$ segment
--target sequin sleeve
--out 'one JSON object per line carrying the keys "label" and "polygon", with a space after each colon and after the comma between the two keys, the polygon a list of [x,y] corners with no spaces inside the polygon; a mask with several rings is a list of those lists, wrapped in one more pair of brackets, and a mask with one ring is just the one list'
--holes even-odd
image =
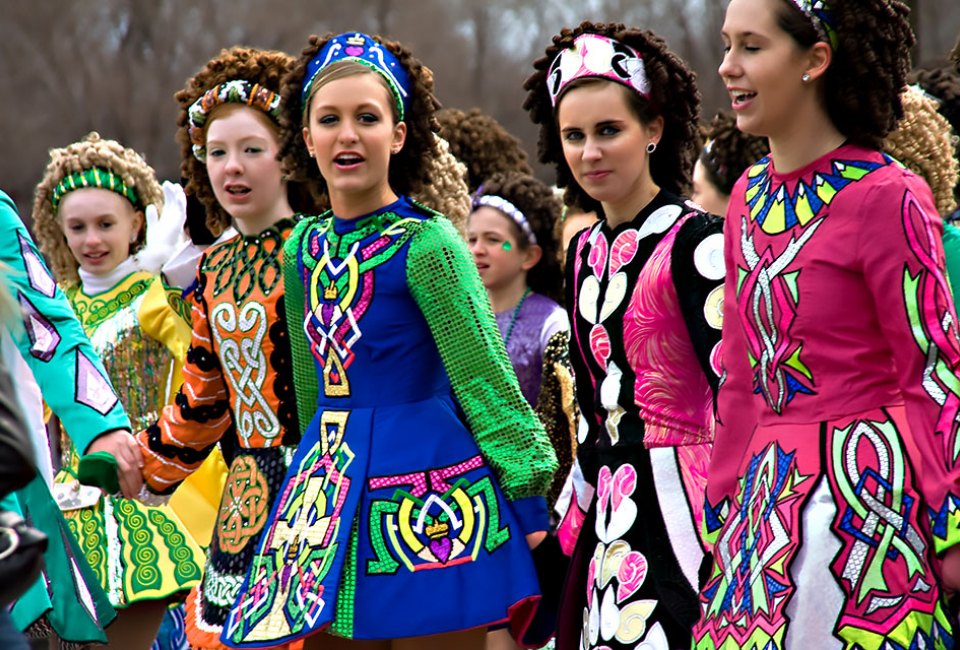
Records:
{"label": "sequin sleeve", "polygon": [[883,177],[878,176],[868,193],[856,207],[856,213],[866,220],[857,230],[859,237],[856,249],[866,283],[874,299],[883,334],[892,353],[912,436],[921,457],[912,459],[919,487],[930,513],[935,551],[941,552],[960,542],[960,333],[953,299],[944,269],[941,222],[926,184],[913,174],[891,165]]}
{"label": "sequin sleeve", "polygon": [[496,474],[507,498],[515,502],[528,497],[541,497],[546,494],[557,466],[555,454],[542,425],[522,395],[476,268],[461,237],[445,218],[435,217],[423,222],[411,243],[407,263],[407,284],[430,328],[451,381],[455,395],[464,411],[470,428],[481,451]]}
{"label": "sequin sleeve", "polygon": [[149,490],[161,494],[169,494],[191,473],[198,468],[223,436],[234,427],[220,362],[215,352],[203,295],[204,279],[202,273],[190,298],[193,324],[191,342],[183,368],[183,383],[173,403],[165,406],[158,421],[136,435],[144,456],[143,473]]}
{"label": "sequin sleeve", "polygon": [[98,435],[117,429],[130,429],[129,420],[99,358],[77,319],[67,298],[58,287],[29,234],[20,220],[13,202],[5,193],[0,192],[0,263],[5,265],[8,285],[22,312],[24,327],[12,332],[14,340],[39,385],[45,400],[63,423],[77,450],[82,453]]}

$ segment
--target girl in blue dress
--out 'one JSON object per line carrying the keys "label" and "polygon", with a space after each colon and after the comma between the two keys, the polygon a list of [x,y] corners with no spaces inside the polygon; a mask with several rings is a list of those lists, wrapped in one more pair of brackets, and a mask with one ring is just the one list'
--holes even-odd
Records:
{"label": "girl in blue dress", "polygon": [[541,542],[549,525],[544,497],[556,467],[555,454],[540,422],[522,395],[471,255],[454,226],[443,216],[407,198],[428,182],[427,165],[435,153],[432,78],[403,46],[353,32],[325,39],[315,37],[283,84],[284,164],[294,178],[316,185],[329,196],[331,211],[302,221],[288,239],[283,256],[296,396],[303,437],[259,544],[251,569],[224,629],[223,642],[236,647],[261,647],[306,638],[306,648],[356,647],[359,638],[364,648],[481,648],[486,627],[506,623],[518,638],[530,622],[539,594],[529,548]]}

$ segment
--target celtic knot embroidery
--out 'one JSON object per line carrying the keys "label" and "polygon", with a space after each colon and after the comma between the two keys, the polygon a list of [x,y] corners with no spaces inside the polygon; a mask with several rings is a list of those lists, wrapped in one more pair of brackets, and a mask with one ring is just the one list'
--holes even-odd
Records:
{"label": "celtic knot embroidery", "polygon": [[238,435],[248,443],[255,431],[268,441],[280,434],[279,420],[262,392],[263,387],[269,373],[267,360],[262,348],[268,325],[268,318],[264,306],[255,302],[247,303],[237,314],[237,306],[229,302],[216,304],[211,315],[211,329],[219,351],[224,374],[234,391],[234,416]]}
{"label": "celtic knot embroidery", "polygon": [[799,295],[797,281],[800,271],[784,273],[823,222],[823,218],[813,222],[797,236],[792,236],[783,251],[775,257],[770,246],[761,254],[757,252],[754,239],[748,230],[746,217],[742,217],[741,249],[748,269],[739,268],[738,289],[738,309],[750,354],[750,362],[754,369],[755,392],[760,393],[773,411],[780,414],[797,393],[815,394],[813,376],[801,360],[802,344],[791,338],[790,331],[797,314]]}
{"label": "celtic knot embroidery", "polygon": [[266,478],[260,470],[255,459],[248,456],[240,456],[231,466],[225,487],[218,519],[218,542],[221,549],[228,553],[236,554],[243,550],[251,538],[260,532],[266,520],[269,503],[269,488]]}
{"label": "celtic knot embroidery", "polygon": [[409,238],[408,220],[391,213],[383,213],[371,218],[349,233],[340,236],[332,226],[334,220],[330,217],[306,238],[302,251],[303,274],[307,295],[304,328],[312,352],[322,370],[323,394],[329,397],[342,397],[351,395],[347,371],[354,359],[352,348],[363,335],[359,323],[372,301],[375,291],[374,269],[392,258]]}
{"label": "celtic knot embroidery", "polygon": [[238,236],[220,246],[214,248],[205,259],[202,270],[214,273],[213,294],[215,298],[228,290],[233,290],[233,303],[241,304],[249,298],[254,289],[259,289],[262,295],[270,295],[282,278],[280,254],[282,250],[284,240],[293,225],[293,220],[284,219],[257,236]]}
{"label": "celtic knot embroidery", "polygon": [[924,556],[928,548],[915,524],[917,502],[906,490],[907,469],[899,440],[900,434],[892,422],[870,422],[860,420],[843,429],[835,431],[832,447],[834,478],[844,502],[838,502],[838,527],[853,540],[837,562],[838,575],[848,581],[856,603],[866,603],[864,614],[868,615],[882,609],[896,608],[909,594],[892,593],[883,578],[897,570],[895,560],[901,557],[909,575],[916,578],[912,585],[913,592],[930,592],[933,580],[923,577]]}
{"label": "celtic knot embroidery", "polygon": [[795,528],[798,508],[810,486],[804,484],[810,477],[799,472],[795,452],[786,452],[777,443],[772,443],[752,457],[741,481],[737,511],[733,513],[716,544],[714,574],[701,592],[703,616],[698,626],[710,629],[723,622],[721,636],[730,635],[736,642],[735,647],[778,647],[754,640],[754,634],[765,639],[774,639],[784,622],[784,606],[794,588],[789,573],[789,565],[796,551],[799,536]]}

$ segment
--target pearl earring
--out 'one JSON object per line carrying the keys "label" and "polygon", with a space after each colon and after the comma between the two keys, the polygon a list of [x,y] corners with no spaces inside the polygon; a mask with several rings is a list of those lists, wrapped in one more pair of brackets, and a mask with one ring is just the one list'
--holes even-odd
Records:
{"label": "pearl earring", "polygon": [[804,83],[808,82],[812,79],[809,73],[803,73],[802,77],[801,78]]}

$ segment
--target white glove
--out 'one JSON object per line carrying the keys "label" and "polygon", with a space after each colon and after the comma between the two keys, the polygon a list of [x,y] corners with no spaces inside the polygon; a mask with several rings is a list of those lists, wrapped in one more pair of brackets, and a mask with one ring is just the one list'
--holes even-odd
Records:
{"label": "white glove", "polygon": [[137,265],[139,269],[158,275],[162,267],[186,238],[184,227],[186,216],[187,199],[180,184],[165,181],[162,186],[164,199],[162,213],[158,214],[155,204],[147,206],[145,211],[146,225],[146,244],[136,256]]}

